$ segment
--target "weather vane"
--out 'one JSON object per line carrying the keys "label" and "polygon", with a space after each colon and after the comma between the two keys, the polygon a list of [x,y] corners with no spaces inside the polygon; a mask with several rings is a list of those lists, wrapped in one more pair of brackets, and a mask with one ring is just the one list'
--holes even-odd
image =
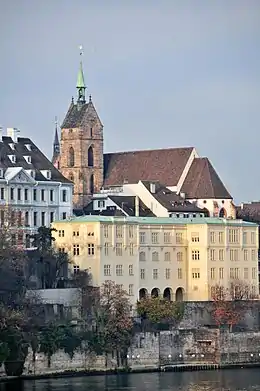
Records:
{"label": "weather vane", "polygon": [[80,56],[84,55],[83,54],[83,47],[81,44],[79,47],[80,52]]}

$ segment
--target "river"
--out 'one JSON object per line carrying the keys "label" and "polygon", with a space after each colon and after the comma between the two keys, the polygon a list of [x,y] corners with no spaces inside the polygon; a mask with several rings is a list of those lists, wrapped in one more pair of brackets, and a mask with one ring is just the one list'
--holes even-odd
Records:
{"label": "river", "polygon": [[0,384],[0,391],[260,391],[260,369],[239,369],[235,370],[205,371],[198,372],[166,373],[130,374],[129,375],[109,376],[77,377],[54,379],[48,379]]}

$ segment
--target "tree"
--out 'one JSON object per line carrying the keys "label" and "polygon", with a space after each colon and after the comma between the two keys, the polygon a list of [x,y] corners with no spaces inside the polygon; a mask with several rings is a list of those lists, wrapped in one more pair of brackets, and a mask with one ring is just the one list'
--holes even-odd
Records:
{"label": "tree", "polygon": [[142,318],[147,320],[154,324],[158,324],[162,323],[172,325],[181,319],[183,315],[183,303],[175,302],[170,301],[164,298],[158,297],[146,297],[137,302],[137,312]]}
{"label": "tree", "polygon": [[217,284],[211,288],[211,295],[213,302],[213,309],[212,313],[214,321],[219,327],[227,325],[232,332],[233,327],[239,323],[243,319],[248,308],[249,304],[248,300],[255,299],[257,296],[254,289],[254,286],[247,284],[243,281],[239,280],[236,280],[231,282],[228,288],[224,288],[223,286]]}
{"label": "tree", "polygon": [[130,343],[132,335],[132,327],[133,325],[131,315],[131,307],[128,295],[126,291],[122,290],[121,286],[116,284],[112,281],[106,281],[101,287],[99,296],[96,301],[96,305],[94,307],[95,332],[93,337],[97,348],[107,354],[116,350],[118,366],[120,360],[119,358],[121,353],[127,349]]}
{"label": "tree", "polygon": [[55,323],[49,323],[42,331],[40,334],[39,345],[39,350],[47,356],[48,362],[48,367],[50,367],[51,363],[51,359],[52,355],[56,353],[61,347],[63,336],[62,329]]}

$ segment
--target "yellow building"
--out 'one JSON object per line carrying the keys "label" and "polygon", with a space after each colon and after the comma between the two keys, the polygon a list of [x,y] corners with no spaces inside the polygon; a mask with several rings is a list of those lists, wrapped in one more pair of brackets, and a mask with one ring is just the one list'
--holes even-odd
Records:
{"label": "yellow building", "polygon": [[105,280],[112,280],[121,285],[129,294],[133,303],[145,294],[160,295],[169,297],[173,300],[202,301],[210,300],[212,288],[218,284],[228,289],[232,281],[242,280],[257,293],[258,289],[258,225],[238,220],[229,220],[218,218],[185,218],[181,219],[148,217],[120,217],[90,216],[75,217],[70,220],[54,222],[52,226],[58,230],[55,234],[55,245],[63,251],[67,251],[73,261],[72,272],[77,273],[78,270],[87,270],[92,274],[93,284],[99,287]]}

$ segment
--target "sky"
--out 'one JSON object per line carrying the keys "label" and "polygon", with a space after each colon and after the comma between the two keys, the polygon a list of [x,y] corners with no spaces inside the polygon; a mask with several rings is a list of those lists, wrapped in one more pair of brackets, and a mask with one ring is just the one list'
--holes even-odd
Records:
{"label": "sky", "polygon": [[104,126],[105,152],[194,146],[200,155],[208,157],[234,198],[236,202],[260,200],[259,148],[260,144],[260,0],[103,0],[0,0],[0,127],[19,127],[22,137],[30,137],[43,151],[47,156],[51,157],[56,115],[61,125],[71,100],[72,95],[76,96],[76,81],[79,64],[79,46],[83,45],[85,82]]}

